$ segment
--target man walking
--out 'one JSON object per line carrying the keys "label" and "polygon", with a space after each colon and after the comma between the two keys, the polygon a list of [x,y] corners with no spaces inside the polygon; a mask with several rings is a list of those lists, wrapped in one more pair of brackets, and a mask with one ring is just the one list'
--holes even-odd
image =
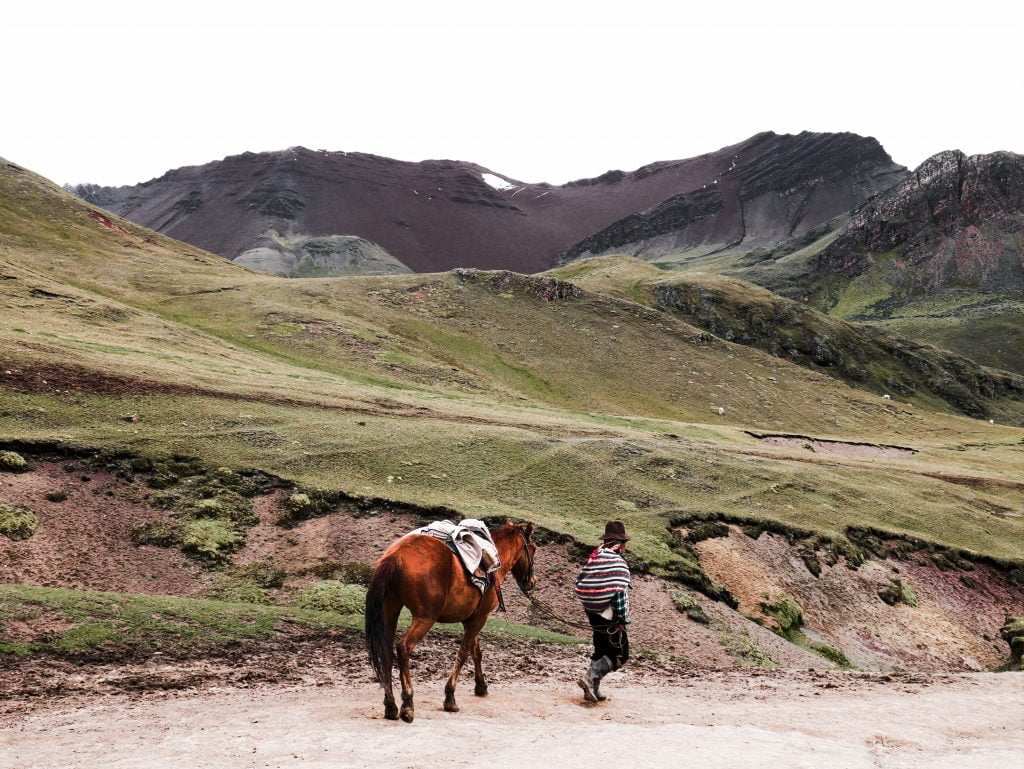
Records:
{"label": "man walking", "polygon": [[599,702],[607,698],[599,692],[600,681],[609,673],[622,667],[630,657],[626,626],[629,622],[628,590],[631,585],[631,574],[624,555],[628,538],[622,521],[609,521],[606,526],[602,544],[591,553],[576,582],[576,593],[584,607],[593,630],[594,651],[591,666],[578,681],[588,702]]}

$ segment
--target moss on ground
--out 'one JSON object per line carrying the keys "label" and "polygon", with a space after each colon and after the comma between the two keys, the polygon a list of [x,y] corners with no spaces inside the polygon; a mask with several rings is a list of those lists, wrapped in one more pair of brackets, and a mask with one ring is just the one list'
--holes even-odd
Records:
{"label": "moss on ground", "polygon": [[34,512],[22,506],[16,505],[10,505],[0,502],[0,534],[12,540],[19,541],[28,539],[34,534],[38,527],[38,519]]}
{"label": "moss on ground", "polygon": [[723,623],[716,621],[711,624],[718,632],[723,647],[736,662],[738,667],[745,668],[756,668],[773,669],[779,667],[778,663],[746,634],[733,631]]}
{"label": "moss on ground", "polygon": [[886,603],[891,606],[902,604],[915,608],[918,604],[917,596],[911,587],[898,578],[893,578],[890,584],[878,592],[879,597]]}
{"label": "moss on ground", "polygon": [[361,585],[347,584],[337,580],[322,580],[305,588],[296,596],[295,605],[299,608],[343,614],[359,614],[364,612],[366,598],[366,588]]}
{"label": "moss on ground", "polygon": [[671,599],[677,611],[683,613],[692,620],[701,624],[710,624],[710,619],[695,598],[684,591],[680,590],[673,590],[670,594]]}
{"label": "moss on ground", "polygon": [[341,562],[330,560],[325,560],[304,568],[297,572],[298,575],[312,575],[324,580],[334,579],[349,584],[369,586],[375,567],[371,564],[355,562]]}
{"label": "moss on ground", "polygon": [[1007,665],[1007,669],[1015,669],[1024,670],[1024,617],[1013,617],[1007,616],[1004,624],[1000,629],[1000,636],[1010,645],[1010,656]]}
{"label": "moss on ground", "polygon": [[175,597],[84,591],[17,585],[2,585],[0,589],[0,623],[18,620],[30,622],[45,610],[50,621],[57,620],[70,627],[55,633],[40,633],[37,638],[18,642],[0,641],[0,654],[75,653],[107,648],[122,652],[129,649],[188,651],[194,647],[213,646],[269,638],[284,619],[317,629],[337,627],[358,628],[358,620],[288,607],[247,605],[239,603]]}
{"label": "moss on ground", "polygon": [[773,631],[790,641],[794,643],[799,636],[804,620],[801,607],[789,596],[783,596],[772,602],[765,601],[760,604],[761,610],[774,621]]}
{"label": "moss on ground", "polygon": [[213,519],[188,520],[182,527],[181,544],[185,552],[211,564],[225,563],[234,552],[244,545],[244,537],[231,522]]}
{"label": "moss on ground", "polygon": [[23,472],[28,468],[28,464],[24,458],[16,452],[12,451],[0,451],[0,472]]}
{"label": "moss on ground", "polygon": [[851,668],[852,664],[843,652],[830,644],[809,638],[803,630],[804,620],[802,609],[791,597],[784,595],[775,600],[762,602],[759,607],[773,622],[772,630],[782,637],[798,646],[809,650],[835,663],[845,669]]}
{"label": "moss on ground", "polygon": [[[271,639],[282,628],[299,626],[312,633],[339,630],[361,632],[364,617],[305,609],[294,606],[261,605],[204,599],[74,590],[20,585],[0,585],[0,634],[8,622],[28,623],[43,619],[43,629],[33,637],[18,641],[0,640],[0,654],[22,657],[41,654],[94,658],[97,654],[122,659],[129,653],[152,653],[157,651],[184,656],[202,656],[214,649],[236,649],[240,643]],[[548,643],[581,644],[582,640],[541,629],[493,619],[484,630],[485,636],[537,640]],[[461,625],[437,625],[441,633],[461,634]]]}
{"label": "moss on ground", "polygon": [[276,602],[269,591],[283,586],[286,572],[268,561],[258,561],[242,566],[232,566],[217,575],[207,593],[207,597],[224,601],[269,605]]}

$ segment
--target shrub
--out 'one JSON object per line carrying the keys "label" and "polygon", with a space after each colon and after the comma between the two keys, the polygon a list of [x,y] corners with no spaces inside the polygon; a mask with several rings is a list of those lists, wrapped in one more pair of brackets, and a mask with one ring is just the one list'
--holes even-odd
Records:
{"label": "shrub", "polygon": [[673,590],[670,595],[672,601],[678,611],[685,614],[692,620],[702,624],[709,624],[710,620],[701,607],[693,597],[684,591],[680,590]]}
{"label": "shrub", "polygon": [[56,490],[45,493],[45,500],[56,503],[60,503],[65,501],[69,498],[69,494],[63,490]]}
{"label": "shrub", "polygon": [[776,632],[781,636],[793,642],[797,642],[804,620],[801,607],[789,596],[784,596],[775,602],[762,602],[760,605],[763,612],[775,621],[777,627]]}
{"label": "shrub", "polygon": [[11,451],[0,451],[0,471],[13,472],[22,472],[28,469],[28,465],[25,459],[18,453]]}
{"label": "shrub", "polygon": [[214,519],[200,519],[187,522],[183,527],[182,546],[184,551],[196,557],[214,563],[224,562],[230,557],[230,553],[243,545],[243,538],[230,523]]}
{"label": "shrub", "polygon": [[1010,668],[1016,667],[1024,670],[1024,617],[1014,617],[1006,616],[1004,624],[999,631],[1002,638],[1009,644],[1011,652],[1009,663]]}
{"label": "shrub", "polygon": [[892,606],[902,603],[915,608],[918,604],[918,600],[913,590],[901,580],[897,578],[893,578],[890,585],[879,591],[878,595],[884,602]]}
{"label": "shrub", "polygon": [[341,614],[362,614],[364,610],[366,597],[366,589],[359,585],[348,584],[335,580],[326,580],[314,583],[300,592],[296,598],[295,605],[304,609],[333,612]]}
{"label": "shrub", "polygon": [[28,539],[33,535],[38,527],[38,519],[33,512],[21,506],[10,506],[0,503],[0,533],[12,540],[19,541]]}

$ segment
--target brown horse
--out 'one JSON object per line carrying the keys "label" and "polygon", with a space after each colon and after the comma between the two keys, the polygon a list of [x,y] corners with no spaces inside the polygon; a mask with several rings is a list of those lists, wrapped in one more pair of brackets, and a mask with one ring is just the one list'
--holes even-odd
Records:
{"label": "brown horse", "polygon": [[[445,689],[444,710],[458,712],[454,694],[461,668],[472,652],[475,669],[475,695],[485,697],[488,688],[481,667],[481,651],[478,634],[499,602],[498,592],[504,579],[512,573],[523,592],[528,592],[534,588],[533,561],[537,545],[531,541],[533,524],[515,524],[510,521],[491,532],[499,554],[500,566],[494,575],[494,581],[483,594],[469,581],[461,563],[445,543],[431,536],[414,534],[403,537],[392,544],[378,561],[367,594],[365,620],[366,641],[371,663],[385,691],[385,718],[412,722],[414,717],[413,692],[409,663],[413,649],[435,622],[461,622],[464,627],[462,642]],[[396,646],[402,686],[402,705],[400,713],[396,705],[392,685],[397,620],[403,607],[408,607],[412,615],[411,625]]]}

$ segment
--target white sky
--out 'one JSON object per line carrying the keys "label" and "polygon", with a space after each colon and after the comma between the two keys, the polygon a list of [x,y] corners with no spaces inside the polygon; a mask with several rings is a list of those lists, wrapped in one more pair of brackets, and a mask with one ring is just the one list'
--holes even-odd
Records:
{"label": "white sky", "polygon": [[182,165],[202,163],[231,154],[295,146],[374,153],[403,159],[448,158],[468,159],[520,180],[557,182],[714,150],[760,131],[850,131],[877,137],[897,161],[912,166],[941,149],[1024,151],[1024,2],[1011,1],[821,0],[683,2],[576,0],[428,0],[360,2],[175,0],[4,0],[0,8],[0,155],[60,182],[136,183]]}

